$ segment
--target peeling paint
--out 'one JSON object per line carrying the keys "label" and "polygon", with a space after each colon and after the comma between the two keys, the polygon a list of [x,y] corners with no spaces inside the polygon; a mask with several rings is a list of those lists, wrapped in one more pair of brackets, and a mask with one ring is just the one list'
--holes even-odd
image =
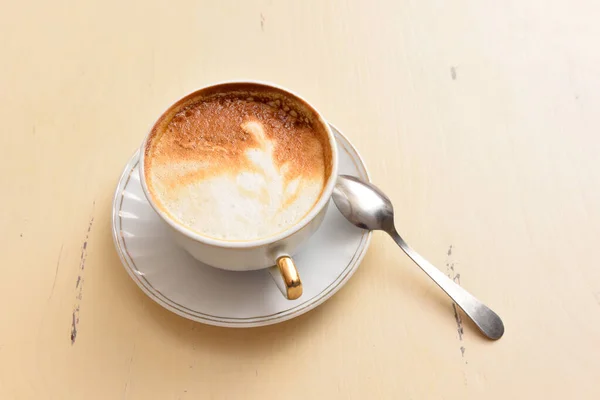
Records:
{"label": "peeling paint", "polygon": [[[466,349],[463,343],[464,339],[464,331],[462,318],[460,313],[459,308],[456,303],[452,302],[452,308],[454,317],[456,324],[456,330],[458,337],[460,344],[461,342],[460,349],[461,355],[464,359],[465,355]],[[454,246],[450,245],[447,251],[446,268],[446,273],[449,278],[453,280],[456,284],[460,285],[461,274],[456,271],[454,258],[452,257]],[[467,362],[465,359],[465,365]]]}
{"label": "peeling paint", "polygon": [[83,289],[85,280],[83,276],[88,252],[88,243],[94,220],[93,212],[95,205],[95,200],[92,207],[92,216],[88,224],[87,231],[82,244],[77,278],[75,286],[76,292],[75,303],[72,314],[71,332],[70,337],[72,346],[74,344],[77,337],[78,330],[78,326],[80,319],[80,313],[81,303],[83,296]]}

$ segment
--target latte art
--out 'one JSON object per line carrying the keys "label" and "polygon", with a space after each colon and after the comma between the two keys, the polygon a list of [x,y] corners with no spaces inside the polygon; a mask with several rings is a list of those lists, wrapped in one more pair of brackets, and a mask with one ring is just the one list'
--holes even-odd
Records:
{"label": "latte art", "polygon": [[172,115],[170,120],[163,121],[151,136],[146,151],[145,171],[150,192],[158,206],[177,222],[200,234],[217,239],[240,241],[256,240],[277,234],[294,225],[308,213],[319,199],[329,174],[331,151],[328,147],[326,135],[314,121],[314,117],[284,98],[235,94],[226,96],[213,96],[188,105]]}

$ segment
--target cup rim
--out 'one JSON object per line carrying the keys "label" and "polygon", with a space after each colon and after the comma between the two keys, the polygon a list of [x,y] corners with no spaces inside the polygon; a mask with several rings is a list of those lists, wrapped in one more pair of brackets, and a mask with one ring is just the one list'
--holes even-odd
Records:
{"label": "cup rim", "polygon": [[[338,176],[338,151],[334,135],[329,125],[323,116],[314,106],[298,93],[271,82],[256,80],[227,80],[213,83],[203,86],[187,94],[176,101],[171,103],[151,126],[140,148],[139,171],[141,184],[144,194],[154,211],[173,229],[187,237],[204,244],[215,247],[237,249],[248,249],[276,243],[291,236],[305,227],[326,207],[331,197]],[[145,170],[145,151],[152,132],[156,125],[171,108],[184,99],[206,89],[217,86],[230,84],[253,84],[276,89],[298,99],[310,108],[315,114],[319,122],[325,129],[331,151],[331,168],[329,176],[318,200],[304,217],[287,229],[277,234],[256,240],[244,241],[229,241],[205,236],[194,231],[173,219],[157,205],[147,185]]]}

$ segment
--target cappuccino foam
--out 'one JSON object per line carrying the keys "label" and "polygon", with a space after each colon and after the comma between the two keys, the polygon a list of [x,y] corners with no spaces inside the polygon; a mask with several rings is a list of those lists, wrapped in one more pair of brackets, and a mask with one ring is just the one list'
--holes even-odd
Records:
{"label": "cappuccino foam", "polygon": [[146,182],[156,204],[174,220],[199,234],[222,240],[243,241],[255,240],[275,235],[294,225],[308,213],[319,199],[328,177],[331,154],[325,130],[316,121],[316,116],[284,96],[260,93],[229,93],[200,98],[165,116],[155,127],[146,148],[145,161]]}

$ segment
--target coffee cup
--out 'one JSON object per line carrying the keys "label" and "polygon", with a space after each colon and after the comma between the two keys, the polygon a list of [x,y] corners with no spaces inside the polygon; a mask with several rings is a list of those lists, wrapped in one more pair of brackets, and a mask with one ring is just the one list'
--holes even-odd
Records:
{"label": "coffee cup", "polygon": [[157,120],[143,142],[140,154],[140,179],[145,196],[158,215],[171,229],[176,243],[198,260],[213,267],[234,271],[244,271],[268,268],[286,298],[292,300],[302,296],[303,287],[293,256],[318,228],[322,222],[337,178],[338,160],[336,143],[331,129],[320,113],[299,95],[273,84],[254,81],[236,81],[214,84],[200,89],[184,97],[169,107]]}

